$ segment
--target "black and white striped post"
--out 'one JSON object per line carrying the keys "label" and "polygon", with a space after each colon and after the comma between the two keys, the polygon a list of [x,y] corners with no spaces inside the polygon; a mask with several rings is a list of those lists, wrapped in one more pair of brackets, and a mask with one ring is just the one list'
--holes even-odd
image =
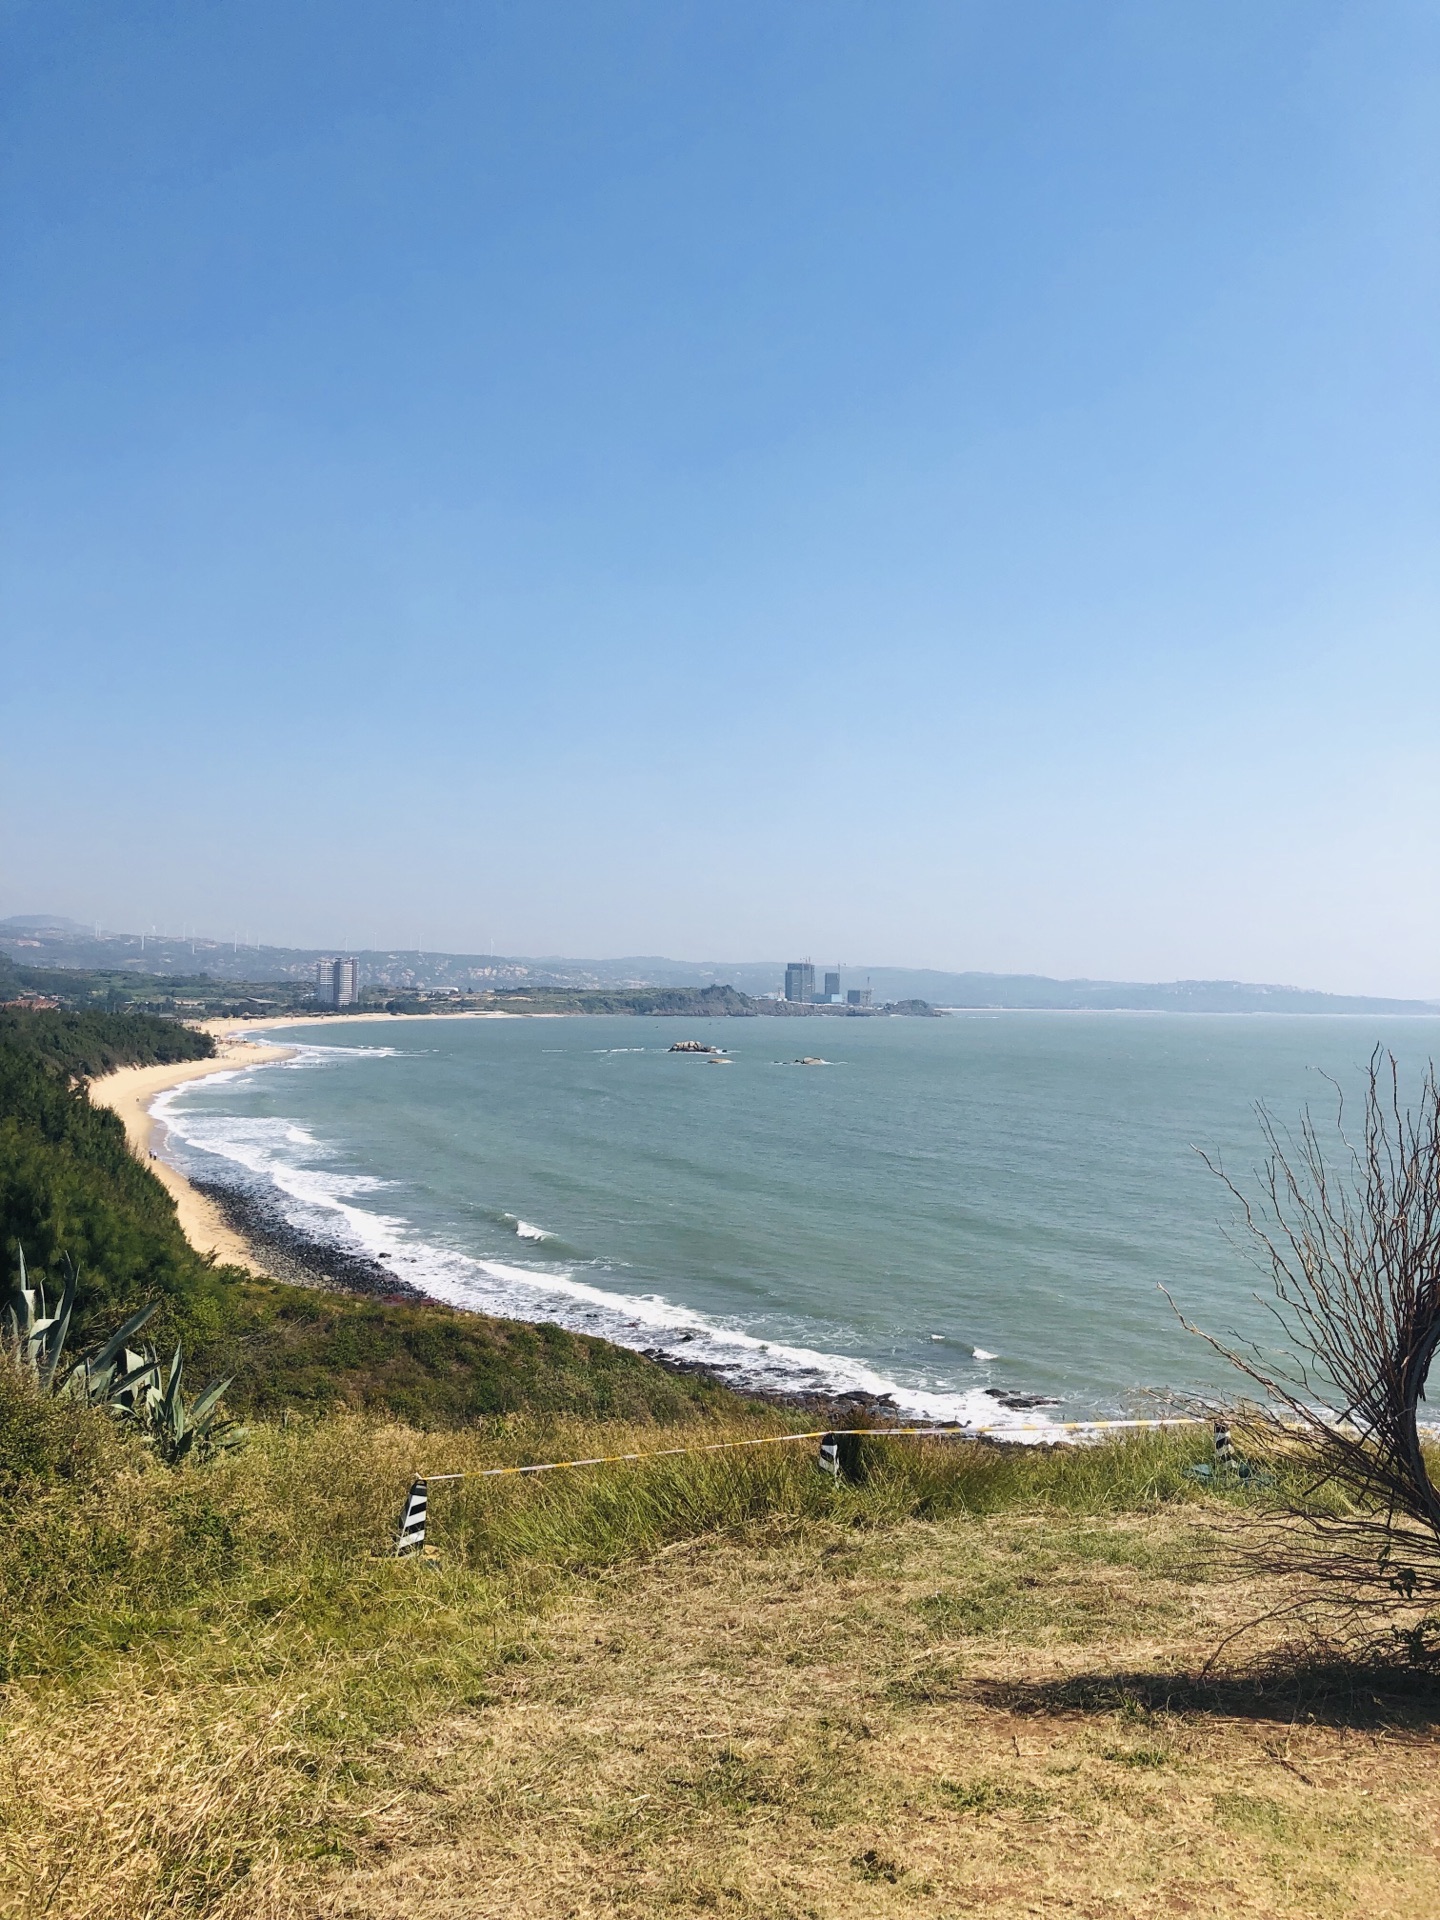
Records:
{"label": "black and white striped post", "polygon": [[[1021,1432],[1034,1432],[1050,1439],[1074,1432],[1092,1436],[1109,1429],[1166,1429],[1173,1426],[1204,1424],[1204,1416],[1182,1416],[1175,1419],[1086,1420],[1028,1426],[966,1427],[887,1427],[786,1433],[567,1460],[472,1468],[417,1477],[412,1483],[404,1504],[395,1552],[399,1557],[425,1548],[429,1485],[450,1481],[485,1480],[505,1476],[527,1476],[689,1455],[711,1454],[804,1442],[820,1442],[817,1466],[837,1483],[862,1484],[867,1466],[862,1448],[867,1439],[888,1440],[907,1437],[935,1440],[973,1441],[997,1431],[1012,1439]],[[1215,1426],[1216,1451],[1222,1462],[1230,1460],[1228,1428],[1217,1422]]]}
{"label": "black and white striped post", "polygon": [[427,1483],[425,1479],[416,1479],[410,1487],[402,1513],[396,1550],[397,1557],[423,1549],[425,1542],[428,1502]]}
{"label": "black and white striped post", "polygon": [[862,1435],[857,1431],[843,1430],[822,1435],[817,1464],[821,1471],[833,1477],[836,1483],[858,1483],[863,1477],[861,1449]]}
{"label": "black and white striped post", "polygon": [[1230,1425],[1222,1420],[1217,1420],[1214,1424],[1214,1448],[1217,1464],[1223,1468],[1235,1466],[1235,1455]]}

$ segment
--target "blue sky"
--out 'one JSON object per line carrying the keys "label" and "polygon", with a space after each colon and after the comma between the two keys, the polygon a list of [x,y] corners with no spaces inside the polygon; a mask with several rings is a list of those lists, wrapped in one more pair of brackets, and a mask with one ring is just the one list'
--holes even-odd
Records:
{"label": "blue sky", "polygon": [[1440,13],[1405,1],[749,5],[215,4],[44,4],[3,10],[5,860],[0,908],[260,937],[588,954],[767,955],[1147,978],[1218,975],[1440,995],[1440,695],[1436,362]]}

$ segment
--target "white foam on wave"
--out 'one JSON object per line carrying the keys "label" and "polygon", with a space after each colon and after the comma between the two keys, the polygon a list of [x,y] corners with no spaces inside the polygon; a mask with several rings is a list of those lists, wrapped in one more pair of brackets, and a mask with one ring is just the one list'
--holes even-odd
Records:
{"label": "white foam on wave", "polygon": [[332,1065],[355,1059],[397,1058],[410,1051],[382,1045],[335,1046],[318,1043],[296,1043],[294,1055],[282,1061],[259,1064],[291,1069]]}
{"label": "white foam on wave", "polygon": [[536,1270],[410,1242],[406,1248],[414,1282],[449,1303],[522,1319],[551,1318],[633,1348],[657,1348],[675,1357],[702,1362],[742,1384],[786,1391],[856,1392],[877,1397],[890,1396],[902,1411],[928,1419],[1009,1426],[1020,1422],[985,1391],[954,1392],[899,1383],[857,1359],[763,1338],[656,1295],[624,1295],[577,1276],[573,1269]]}
{"label": "white foam on wave", "polygon": [[[658,1350],[676,1359],[702,1363],[741,1386],[782,1391],[850,1392],[892,1400],[900,1413],[922,1419],[1021,1432],[1037,1426],[1035,1414],[1010,1411],[984,1388],[955,1392],[940,1384],[899,1382],[857,1358],[765,1338],[654,1293],[632,1296],[579,1276],[576,1263],[512,1264],[424,1240],[407,1219],[355,1203],[394,1184],[371,1175],[296,1163],[297,1150],[309,1162],[333,1157],[329,1146],[293,1119],[216,1113],[183,1104],[185,1096],[241,1073],[293,1068],[294,1060],[243,1069],[172,1090],[158,1100],[182,1169],[205,1174],[204,1158],[221,1158],[245,1176],[243,1185],[266,1187],[292,1226],[385,1265],[424,1293],[454,1306],[532,1322],[549,1320],[636,1350]],[[511,1215],[517,1237],[535,1243],[553,1236]],[[361,1049],[307,1049],[351,1056]],[[393,1049],[364,1049],[372,1056]]]}
{"label": "white foam on wave", "polygon": [[976,1345],[972,1350],[972,1357],[979,1362],[991,1362],[997,1360],[1000,1356],[996,1353]]}

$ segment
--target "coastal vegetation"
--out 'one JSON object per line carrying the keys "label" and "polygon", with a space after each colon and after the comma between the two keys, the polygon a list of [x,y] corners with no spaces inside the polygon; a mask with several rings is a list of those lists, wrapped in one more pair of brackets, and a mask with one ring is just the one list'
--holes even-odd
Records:
{"label": "coastal vegetation", "polygon": [[83,1336],[156,1297],[166,1305],[167,1331],[198,1329],[213,1320],[222,1296],[222,1283],[189,1248],[176,1223],[173,1201],[152,1175],[131,1156],[120,1120],[90,1103],[83,1083],[91,1074],[121,1065],[203,1057],[213,1050],[208,1037],[148,1017],[0,1010],[0,1252],[9,1282],[22,1249],[36,1278],[56,1292],[64,1284],[64,1260],[72,1261],[82,1276],[75,1309],[75,1332]]}
{"label": "coastal vegetation", "polygon": [[266,1280],[206,1261],[184,1239],[169,1192],[129,1151],[121,1121],[89,1100],[85,1081],[115,1067],[208,1057],[214,1046],[208,1036],[152,1015],[0,1010],[0,1258],[8,1286],[23,1251],[34,1280],[58,1294],[71,1262],[78,1273],[73,1336],[82,1341],[107,1335],[127,1314],[154,1300],[159,1309],[146,1334],[162,1349],[182,1342],[193,1369],[205,1377],[234,1377],[228,1403],[235,1409],[348,1406],[399,1415],[420,1425],[449,1424],[531,1406],[603,1417],[679,1419],[734,1402],[724,1389],[702,1378],[675,1374],[636,1353],[562,1330],[459,1313],[437,1305],[354,1298]]}
{"label": "coastal vegetation", "polygon": [[1384,1670],[1331,1669],[1272,1637],[1220,1677],[1203,1671],[1216,1640],[1262,1595],[1217,1577],[1215,1527],[1248,1493],[1217,1494],[1189,1476],[1205,1438],[1147,1435],[1095,1449],[1003,1450],[957,1440],[863,1442],[861,1477],[837,1484],[815,1470],[813,1443],[700,1453],[533,1478],[431,1483],[431,1549],[402,1561],[392,1549],[403,1489],[419,1473],[754,1436],[726,1420],[665,1431],[520,1414],[447,1435],[345,1413],[257,1422],[245,1449],[176,1474],[150,1467],[98,1415],[40,1400],[0,1374],[0,1587],[7,1621],[0,1913],[147,1920],[178,1913],[232,1920],[356,1916],[732,1913],[741,1918],[964,1912],[1344,1916],[1366,1908],[1420,1920],[1433,1887],[1436,1791],[1428,1685]]}
{"label": "coastal vegetation", "polygon": [[[272,1283],[208,1264],[184,1243],[168,1196],[85,1092],[90,1074],[121,1063],[193,1057],[204,1036],[134,1016],[12,1012],[0,1030],[0,1227],[9,1264],[22,1244],[52,1280],[77,1265],[76,1314],[98,1341],[146,1298],[203,1377],[231,1375],[246,1444],[166,1468],[163,1451],[101,1409],[41,1392],[26,1368],[0,1357],[0,1743],[9,1782],[0,1817],[0,1915],[76,1920],[413,1920],[440,1911],[482,1916],[733,1914],[739,1920],[1035,1914],[1338,1920],[1361,1910],[1420,1920],[1433,1910],[1440,1690],[1415,1640],[1337,1645],[1295,1612],[1294,1568],[1238,1564],[1236,1537],[1342,1511],[1282,1446],[1237,1468],[1218,1467],[1203,1426],[1045,1450],[864,1433],[837,1478],[818,1472],[816,1440],[780,1438],[825,1417],[767,1405],[565,1331]],[[403,1560],[394,1551],[402,1499],[417,1474],[430,1482],[429,1544]],[[483,1469],[628,1454],[655,1456],[529,1476],[474,1478]]]}

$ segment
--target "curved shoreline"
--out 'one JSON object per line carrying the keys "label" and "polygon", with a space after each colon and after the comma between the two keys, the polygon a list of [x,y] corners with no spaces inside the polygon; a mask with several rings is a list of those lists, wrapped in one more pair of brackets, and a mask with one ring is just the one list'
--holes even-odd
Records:
{"label": "curved shoreline", "polygon": [[[432,1305],[494,1318],[485,1308],[463,1305],[419,1289],[383,1264],[331,1240],[301,1230],[239,1187],[192,1181],[164,1156],[165,1123],[151,1112],[157,1097],[171,1089],[219,1073],[240,1071],[293,1058],[302,1048],[249,1037],[261,1031],[332,1024],[333,1017],[300,1015],[238,1020],[232,1017],[186,1023],[213,1036],[218,1051],[209,1059],[121,1069],[90,1082],[90,1099],[121,1117],[132,1153],[160,1180],[175,1201],[178,1223],[193,1249],[203,1258],[281,1283],[401,1305]],[[779,1407],[886,1421],[900,1417],[894,1394],[864,1388],[739,1383],[724,1366],[689,1359],[659,1347],[636,1347],[620,1343],[672,1372],[704,1377],[742,1397]],[[566,1017],[487,1012],[440,1012],[422,1015],[379,1013],[343,1016],[349,1022]],[[1056,1404],[1047,1394],[990,1393],[998,1407],[1015,1414]]]}
{"label": "curved shoreline", "polygon": [[417,1020],[481,1020],[565,1017],[492,1011],[463,1011],[405,1015],[379,1011],[338,1016],[321,1012],[250,1019],[238,1015],[183,1023],[214,1038],[218,1052],[209,1059],[143,1067],[124,1067],[91,1080],[88,1090],[91,1101],[116,1113],[124,1125],[129,1148],[171,1194],[183,1234],[197,1253],[220,1264],[239,1266],[265,1278],[352,1291],[340,1281],[323,1278],[315,1260],[298,1259],[271,1234],[262,1232],[240,1209],[195,1185],[165,1156],[163,1124],[151,1112],[155,1098],[173,1088],[219,1072],[241,1070],[293,1057],[299,1048],[251,1038],[253,1034],[298,1027],[379,1022],[412,1024]]}
{"label": "curved shoreline", "polygon": [[90,1081],[88,1091],[92,1104],[110,1109],[121,1119],[131,1151],[159,1180],[174,1200],[181,1231],[197,1253],[220,1264],[240,1266],[268,1278],[278,1278],[257,1245],[237,1231],[218,1206],[163,1156],[163,1137],[157,1140],[157,1129],[164,1129],[151,1110],[154,1100],[169,1089],[221,1072],[235,1071],[293,1057],[297,1048],[244,1039],[232,1033],[235,1022],[207,1022],[202,1025],[216,1037],[217,1054],[207,1059],[140,1067],[124,1067]]}

